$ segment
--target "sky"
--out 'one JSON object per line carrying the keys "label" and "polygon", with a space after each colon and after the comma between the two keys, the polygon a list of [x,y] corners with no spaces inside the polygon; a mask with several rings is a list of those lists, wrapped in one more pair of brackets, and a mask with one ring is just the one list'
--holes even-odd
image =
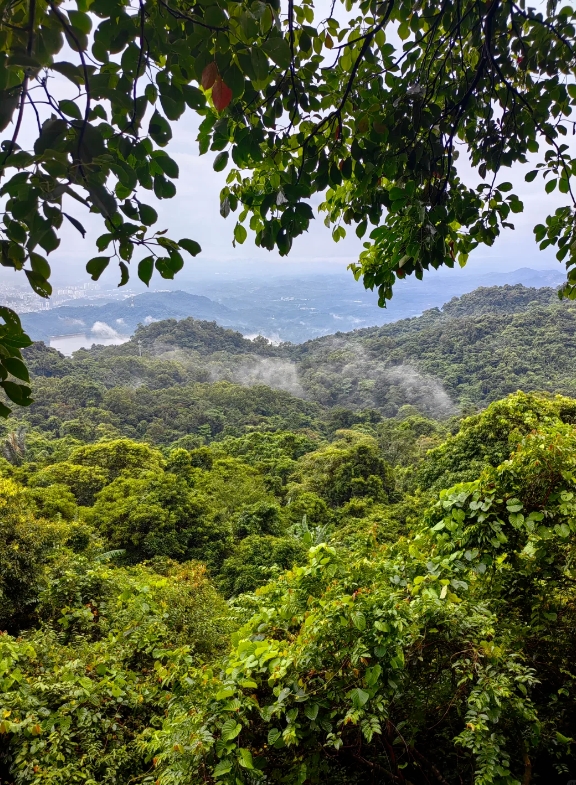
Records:
{"label": "sky", "polygon": [[[362,246],[351,227],[348,236],[337,244],[333,242],[330,230],[325,227],[322,215],[318,216],[307,233],[295,240],[289,258],[281,258],[277,252],[269,252],[254,246],[251,233],[243,246],[232,247],[232,234],[236,219],[233,213],[225,220],[219,214],[219,192],[225,181],[226,172],[215,173],[211,166],[216,153],[199,156],[196,140],[197,118],[189,109],[178,123],[173,125],[174,136],[166,151],[179,163],[180,173],[176,198],[156,203],[151,192],[144,192],[159,212],[158,228],[166,229],[173,238],[187,237],[198,240],[204,252],[194,259],[187,258],[186,266],[179,276],[183,283],[188,279],[210,278],[217,274],[240,278],[250,274],[263,275],[322,273],[344,273],[349,264],[357,259]],[[515,231],[505,230],[493,248],[481,247],[471,255],[466,269],[472,273],[513,270],[522,267],[562,270],[551,249],[541,253],[534,242],[532,228],[567,198],[556,192],[543,198],[541,180],[529,184],[524,182],[524,173],[533,167],[518,167],[501,178],[511,180],[525,206],[524,213],[514,216]],[[71,200],[65,209],[80,220],[88,231],[84,240],[66,221],[63,227],[61,245],[49,258],[57,282],[86,280],[84,269],[87,260],[96,254],[95,239],[103,230],[100,218],[86,214],[79,204]],[[100,279],[105,286],[114,285],[118,273],[115,267]],[[31,136],[36,128],[32,116],[25,117],[27,136]],[[317,0],[318,16],[329,7],[327,0]],[[469,172],[464,179],[470,183],[475,179],[474,172]],[[1,281],[12,280],[13,276],[3,275]],[[157,286],[163,282],[159,279],[153,283]]]}

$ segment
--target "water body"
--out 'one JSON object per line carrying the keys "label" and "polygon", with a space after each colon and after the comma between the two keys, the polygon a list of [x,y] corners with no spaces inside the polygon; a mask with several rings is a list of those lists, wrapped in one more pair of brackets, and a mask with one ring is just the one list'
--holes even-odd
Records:
{"label": "water body", "polygon": [[130,339],[129,335],[100,336],[84,333],[77,333],[68,335],[56,336],[52,336],[49,343],[50,347],[55,348],[66,356],[70,356],[76,351],[83,348],[88,349],[93,345],[117,345],[126,342]]}

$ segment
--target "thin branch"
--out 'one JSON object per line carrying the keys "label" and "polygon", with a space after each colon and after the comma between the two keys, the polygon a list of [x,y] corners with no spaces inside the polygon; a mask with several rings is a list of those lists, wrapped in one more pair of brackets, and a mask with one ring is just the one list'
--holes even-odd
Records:
{"label": "thin branch", "polygon": [[0,165],[0,170],[4,168],[9,158],[14,151],[16,146],[16,142],[21,128],[27,91],[28,81],[28,76],[26,76],[22,84],[17,120],[13,134],[7,151]]}
{"label": "thin branch", "polygon": [[291,81],[295,104],[293,114],[291,118],[291,124],[298,113],[299,105],[299,98],[296,83],[294,60],[295,62],[294,39],[294,0],[288,0],[288,12],[289,34],[289,42],[291,54],[290,67]]}
{"label": "thin branch", "polygon": [[[133,87],[133,95],[132,95],[134,107],[133,108],[131,125],[134,127],[136,119],[136,111],[137,85],[140,73],[142,63],[142,59],[144,55],[144,45],[146,40],[144,34],[145,12],[144,6],[142,0],[140,0],[140,9],[139,13],[140,19],[140,40],[139,55],[135,75]],[[148,54],[146,51],[146,58]]]}
{"label": "thin branch", "polygon": [[[3,169],[16,146],[16,142],[20,132],[23,118],[26,99],[28,91],[29,77],[27,73],[22,83],[17,119],[12,138],[3,160],[0,166]],[[35,36],[34,29],[36,10],[36,0],[30,0],[28,24],[26,28],[28,33],[27,50],[28,56],[32,55]]]}
{"label": "thin branch", "polygon": [[516,3],[512,3],[511,7],[519,13],[523,18],[536,24],[542,25],[555,35],[568,49],[573,57],[576,57],[576,53],[569,42],[566,39],[557,29],[554,25],[543,18],[539,19],[533,16],[519,7]]}
{"label": "thin branch", "polygon": [[[88,69],[82,47],[72,28],[68,25],[67,21],[53,2],[50,2],[50,7],[53,12],[77,47],[83,70],[86,92],[86,102],[84,116],[79,136],[77,148],[77,156],[80,163],[81,161],[81,148],[86,128],[88,124],[91,104],[91,99]],[[83,177],[83,167],[79,162],[79,169]]]}
{"label": "thin branch", "polygon": [[380,22],[376,25],[365,39],[352,68],[345,90],[338,107],[320,122],[316,126],[303,143],[303,147],[306,147],[308,141],[320,131],[324,126],[340,116],[343,108],[353,87],[359,67],[375,35],[386,25],[394,7],[395,0],[388,0],[386,12]]}
{"label": "thin branch", "polygon": [[31,56],[34,47],[35,35],[34,30],[36,10],[36,0],[30,0],[29,13],[28,28],[28,33],[27,52],[28,56]]}
{"label": "thin branch", "polygon": [[35,112],[37,123],[38,131],[40,135],[41,133],[41,122],[38,110],[37,110],[35,102],[33,100],[30,95],[30,91],[28,91],[27,96],[28,101],[32,107],[34,112]]}

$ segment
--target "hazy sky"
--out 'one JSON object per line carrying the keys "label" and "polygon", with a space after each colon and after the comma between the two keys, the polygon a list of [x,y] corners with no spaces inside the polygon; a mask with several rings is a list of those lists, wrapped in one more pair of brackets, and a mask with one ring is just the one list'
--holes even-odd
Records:
{"label": "hazy sky", "polygon": [[[189,237],[199,241],[204,252],[195,259],[187,258],[187,268],[194,277],[217,270],[232,275],[244,276],[247,270],[258,270],[265,274],[295,272],[344,272],[348,264],[357,258],[361,245],[352,228],[347,238],[335,245],[321,215],[314,221],[308,233],[296,239],[288,259],[282,259],[278,254],[256,248],[250,235],[243,246],[232,248],[232,234],[235,221],[232,213],[226,221],[219,215],[219,192],[225,180],[226,173],[215,173],[211,167],[215,152],[199,157],[196,139],[197,117],[188,111],[174,127],[174,137],[167,150],[177,161],[180,167],[177,197],[156,204],[160,217],[158,228],[167,228],[173,238]],[[513,180],[526,207],[523,214],[513,216],[517,231],[506,230],[493,248],[480,248],[471,257],[467,267],[474,272],[505,271],[523,267],[562,269],[551,250],[540,252],[534,242],[532,227],[567,199],[557,192],[543,197],[541,181],[530,184],[524,183],[524,173],[532,167],[521,167],[516,172],[503,172],[502,179]],[[104,230],[98,217],[89,215],[72,199],[65,209],[80,220],[88,230],[85,240],[66,221],[63,228],[61,247],[49,257],[53,270],[59,280],[76,279],[90,257],[97,254],[93,241]],[[117,278],[117,267],[102,277],[102,283],[113,284]],[[26,121],[31,136],[35,129],[29,114]],[[327,0],[321,0],[315,5],[329,7]],[[143,193],[154,204],[154,196],[149,192]],[[475,179],[472,171],[467,179]]]}

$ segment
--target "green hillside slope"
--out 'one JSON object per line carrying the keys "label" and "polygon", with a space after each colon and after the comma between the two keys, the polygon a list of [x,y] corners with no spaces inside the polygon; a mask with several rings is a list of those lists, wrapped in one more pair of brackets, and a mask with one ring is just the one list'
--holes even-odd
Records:
{"label": "green hillside slope", "polygon": [[211,439],[253,428],[314,427],[321,430],[395,415],[407,403],[426,416],[443,419],[475,407],[481,407],[519,389],[576,395],[576,304],[559,301],[553,289],[530,289],[519,285],[481,289],[417,317],[376,328],[337,334],[298,345],[274,346],[263,339],[252,341],[210,322],[168,320],[140,328],[128,344],[80,351],[68,359],[38,343],[27,352],[27,359],[34,374],[36,403],[19,417],[35,425],[93,438],[103,431],[168,443],[189,435]]}

